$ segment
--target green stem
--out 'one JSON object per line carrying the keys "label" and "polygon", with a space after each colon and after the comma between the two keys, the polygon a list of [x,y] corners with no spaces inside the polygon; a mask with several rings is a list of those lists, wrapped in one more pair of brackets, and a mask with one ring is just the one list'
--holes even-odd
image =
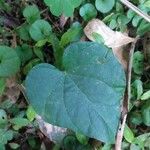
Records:
{"label": "green stem", "polygon": [[62,60],[64,51],[62,47],[61,48],[59,44],[60,42],[58,38],[57,38],[55,34],[51,34],[50,38],[49,36],[49,41],[52,45],[54,52],[55,61],[55,65],[58,69],[63,70]]}

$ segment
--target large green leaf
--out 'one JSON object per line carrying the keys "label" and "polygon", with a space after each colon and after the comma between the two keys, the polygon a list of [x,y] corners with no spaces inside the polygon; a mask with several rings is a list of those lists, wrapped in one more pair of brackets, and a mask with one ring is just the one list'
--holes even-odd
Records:
{"label": "large green leaf", "polygon": [[20,60],[17,54],[13,49],[6,46],[0,46],[0,77],[7,77],[13,75],[19,71],[20,65]]}
{"label": "large green leaf", "polygon": [[71,45],[66,49],[63,58],[63,63],[64,71],[60,71],[52,65],[48,64],[41,64],[34,67],[27,77],[25,83],[27,96],[29,100],[36,112],[42,116],[44,120],[52,124],[68,128],[80,133],[84,134],[88,136],[102,141],[107,142],[114,143],[115,137],[117,131],[120,114],[120,107],[121,101],[123,97],[125,88],[125,74],[121,66],[113,55],[112,51],[104,46],[97,43],[91,42],[79,42]]}
{"label": "large green leaf", "polygon": [[64,14],[66,16],[72,16],[75,8],[79,6],[83,0],[44,0],[44,2],[45,2],[47,6],[49,6],[50,9],[53,15],[58,16],[62,14]]}

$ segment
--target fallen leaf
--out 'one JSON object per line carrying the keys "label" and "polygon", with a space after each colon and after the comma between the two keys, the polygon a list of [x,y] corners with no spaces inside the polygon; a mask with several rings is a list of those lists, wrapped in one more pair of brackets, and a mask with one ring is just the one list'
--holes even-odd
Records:
{"label": "fallen leaf", "polygon": [[116,31],[114,31],[111,29],[100,20],[98,19],[92,19],[94,20],[90,21],[84,29],[85,34],[91,41],[95,41],[94,36],[93,38],[93,33],[97,33],[98,34],[103,38],[104,42],[105,45],[113,50],[114,54],[118,59],[121,64],[122,64],[126,71],[127,65],[127,60],[124,55],[127,55],[122,53],[124,53],[123,46],[128,44],[134,41],[135,39],[128,36],[120,32]]}
{"label": "fallen leaf", "polygon": [[133,42],[134,40],[134,38],[128,37],[129,36],[123,34],[123,33],[116,31],[114,31],[111,29],[100,20],[96,19],[94,19],[88,23],[84,30],[85,33],[88,38],[93,41],[94,39],[92,35],[93,33],[97,33],[101,35],[103,38],[106,46],[111,48],[115,48],[120,47],[129,43]]}

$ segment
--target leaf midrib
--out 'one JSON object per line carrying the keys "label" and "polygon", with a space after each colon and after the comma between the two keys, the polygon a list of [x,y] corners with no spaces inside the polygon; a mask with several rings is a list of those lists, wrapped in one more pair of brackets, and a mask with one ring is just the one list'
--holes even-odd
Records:
{"label": "leaf midrib", "polygon": [[[110,134],[110,133],[108,129],[109,128],[113,135],[113,133],[112,128],[109,126],[108,125],[104,118],[101,116],[102,115],[98,113],[95,109],[95,108],[91,110],[95,111],[98,115],[99,117],[100,115],[100,117],[103,121],[103,123],[107,126],[103,126],[105,127],[105,132],[106,130],[109,136]],[[72,79],[73,78],[68,77],[74,84],[79,90],[79,92],[80,90],[82,94],[83,93],[87,99],[88,101],[86,102],[90,103],[90,106],[93,107],[94,107],[93,104],[86,94],[82,91],[79,87]],[[67,113],[71,121],[75,126],[76,127],[80,130],[79,127],[76,126],[76,125],[72,120],[68,111],[67,112],[67,107],[66,107],[64,99],[63,98],[63,102]],[[64,84],[65,86],[65,81],[66,77],[65,75]],[[109,137],[108,135],[107,139]],[[64,91],[63,93],[65,93]]]}

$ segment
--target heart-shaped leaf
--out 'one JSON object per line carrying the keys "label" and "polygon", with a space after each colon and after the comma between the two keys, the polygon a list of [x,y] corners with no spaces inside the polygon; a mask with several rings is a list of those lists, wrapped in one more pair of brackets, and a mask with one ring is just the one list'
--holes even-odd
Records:
{"label": "heart-shaped leaf", "polygon": [[97,12],[96,8],[92,5],[94,4],[88,3],[87,3],[81,7],[80,10],[80,16],[86,21],[88,21],[96,17],[97,16]]}
{"label": "heart-shaped leaf", "polygon": [[40,19],[36,21],[31,25],[31,26],[29,31],[30,35],[32,38],[33,39],[36,41],[38,41],[43,40],[49,36],[50,36],[51,32],[51,26],[47,21]]}
{"label": "heart-shaped leaf", "polygon": [[26,7],[23,12],[23,15],[26,19],[28,23],[32,23],[36,21],[38,19],[40,19],[40,12],[37,6],[35,5],[30,5],[26,6]]}
{"label": "heart-shaped leaf", "polygon": [[106,142],[112,143],[114,142],[120,116],[120,109],[121,99],[123,98],[125,87],[125,74],[122,67],[118,62],[114,56],[111,50],[102,45],[92,42],[79,42],[71,45],[66,49],[63,57],[63,61],[64,71],[60,71],[52,65],[48,64],[41,64],[34,67],[27,77],[25,83],[27,96],[30,102],[37,113],[42,116],[44,120],[54,125],[55,125],[71,129],[76,132],[78,132],[93,138]]}
{"label": "heart-shaped leaf", "polygon": [[98,10],[103,13],[107,13],[108,12],[112,9],[115,4],[115,0],[96,0],[95,3],[97,10]]}
{"label": "heart-shaped leaf", "polygon": [[0,46],[0,77],[8,77],[15,74],[19,70],[20,66],[20,60],[17,54],[13,49],[6,46]]}
{"label": "heart-shaped leaf", "polygon": [[57,16],[61,16],[59,15],[64,14],[66,16],[72,16],[75,8],[79,6],[81,4],[82,0],[44,0],[44,2],[45,2],[47,6],[49,6],[50,9],[53,15]]}

